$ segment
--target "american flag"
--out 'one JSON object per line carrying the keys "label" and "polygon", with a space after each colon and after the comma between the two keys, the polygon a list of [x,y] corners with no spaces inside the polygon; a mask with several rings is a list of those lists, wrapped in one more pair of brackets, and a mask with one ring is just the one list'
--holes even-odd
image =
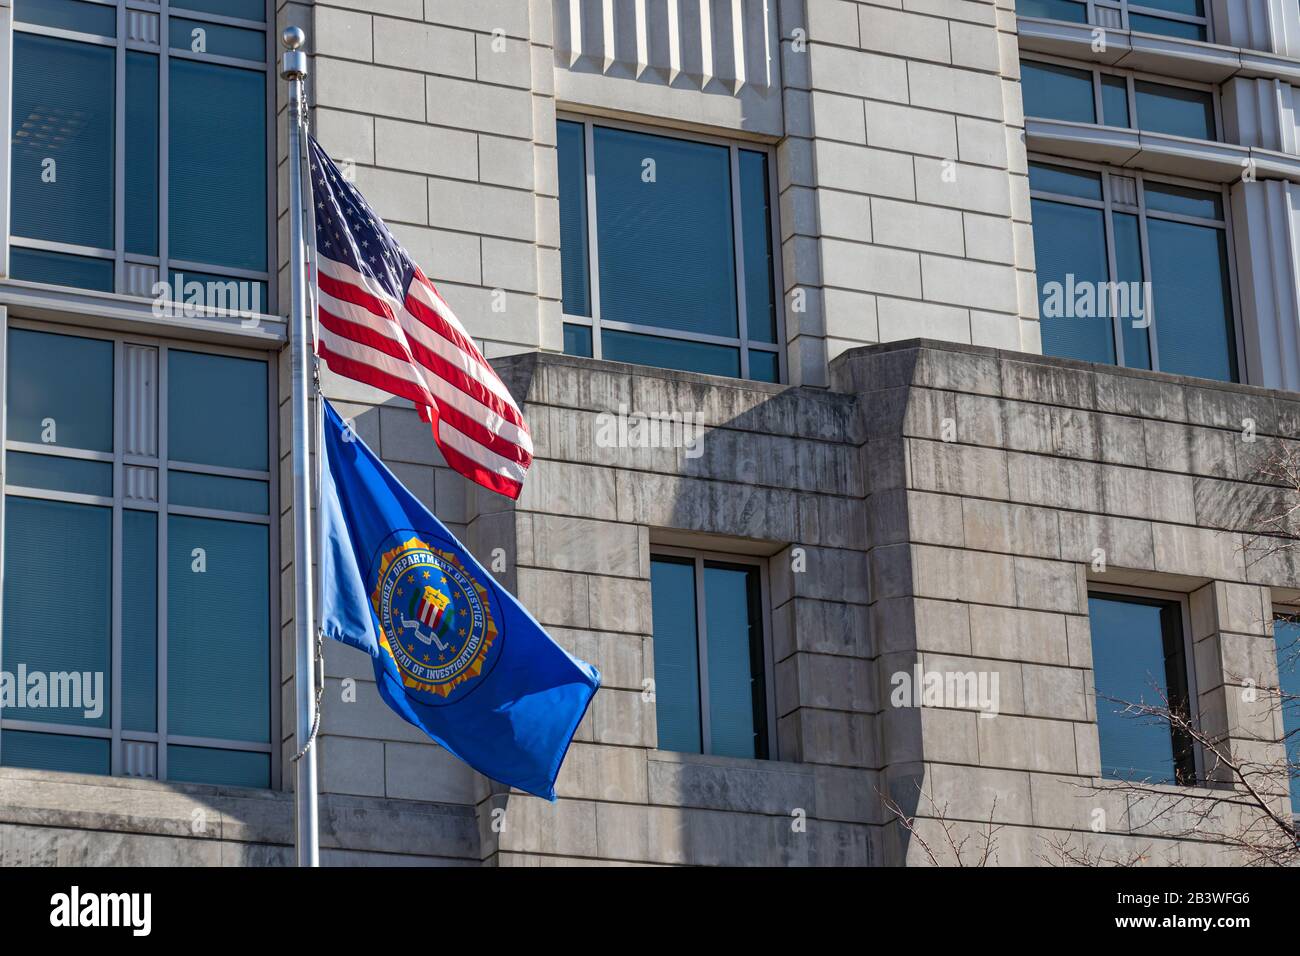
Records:
{"label": "american flag", "polygon": [[533,455],[530,435],[519,408],[439,293],[359,192],[343,175],[314,138],[309,137],[316,243],[319,332],[316,352],[332,371],[412,401],[423,419],[431,424],[434,440],[448,465],[471,480],[508,497],[517,498]]}

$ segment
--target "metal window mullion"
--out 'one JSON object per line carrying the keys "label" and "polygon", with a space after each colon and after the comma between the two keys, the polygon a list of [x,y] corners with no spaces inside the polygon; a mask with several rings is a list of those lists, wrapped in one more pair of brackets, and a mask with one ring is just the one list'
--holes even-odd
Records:
{"label": "metal window mullion", "polygon": [[[170,272],[168,264],[169,248],[169,164],[170,142],[169,113],[170,79],[169,56],[169,0],[159,0],[157,15],[159,22],[158,77],[158,161],[157,165],[158,187],[158,247],[159,267],[158,282],[170,282]],[[163,772],[164,765],[161,752],[159,758],[159,779],[165,779]],[[160,423],[163,400],[160,393]],[[160,351],[160,364],[164,354]]]}
{"label": "metal window mullion", "polygon": [[1090,72],[1092,84],[1094,103],[1094,123],[1101,125],[1106,125],[1105,119],[1102,89],[1101,71],[1093,68]]}
{"label": "metal window mullion", "polygon": [[114,184],[114,247],[115,251],[114,290],[119,292],[125,289],[125,263],[124,259],[125,239],[126,179],[125,173],[126,157],[126,54],[125,39],[127,30],[125,6],[118,4],[116,9],[117,39],[115,66],[115,114],[114,121],[115,141],[114,145],[115,161]]}
{"label": "metal window mullion", "polygon": [[[8,315],[6,307],[0,306],[0,449],[7,437],[7,366]],[[0,489],[0,622],[3,622],[3,586],[5,562],[4,530],[7,507],[2,487]],[[0,485],[7,473],[7,465],[4,454],[0,452]],[[0,672],[3,672],[3,653],[4,647],[3,630],[0,626]],[[3,707],[0,705],[0,727],[3,727]],[[6,263],[0,263],[0,271],[7,272]],[[0,743],[0,764],[2,764],[3,747]]]}
{"label": "metal window mullion", "polygon": [[711,737],[710,703],[708,675],[707,630],[705,607],[706,599],[703,574],[704,562],[701,556],[697,555],[693,557],[694,565],[694,582],[696,603],[697,651],[698,658],[701,742],[701,753],[712,754]]}
{"label": "metal window mullion", "polygon": [[1147,321],[1146,333],[1151,360],[1151,370],[1160,371],[1158,343],[1159,337],[1156,325],[1157,316],[1153,276],[1151,272],[1150,255],[1150,245],[1147,224],[1147,215],[1145,199],[1145,181],[1143,176],[1139,173],[1135,175],[1138,206],[1138,213],[1143,277],[1144,281],[1151,282],[1151,292],[1145,303],[1145,313]]}
{"label": "metal window mullion", "polygon": [[1225,185],[1222,190],[1225,218],[1223,226],[1230,300],[1229,305],[1233,336],[1236,347],[1236,358],[1234,371],[1237,381],[1243,383],[1250,383],[1250,370],[1247,366],[1247,352],[1239,310],[1240,294],[1236,269],[1236,237],[1232,226],[1231,191]]}
{"label": "metal window mullion", "polygon": [[110,722],[112,734],[110,750],[110,775],[120,775],[125,768],[122,740],[122,688],[123,684],[122,661],[123,547],[123,430],[125,382],[123,374],[124,364],[124,344],[119,341],[114,343],[113,436],[114,459],[112,467],[112,488],[113,496],[110,549],[111,559],[111,580],[110,603],[111,625],[110,648]]}
{"label": "metal window mullion", "polygon": [[[788,343],[786,329],[786,291],[784,286],[783,253],[780,218],[780,199],[778,185],[776,150],[770,146],[766,148],[765,187],[767,191],[768,221],[767,226],[769,247],[771,295],[772,295],[775,343],[778,360],[778,382],[788,382]],[[824,315],[824,292],[821,306]],[[791,242],[796,237],[792,233]]]}
{"label": "metal window mullion", "polygon": [[[282,683],[282,630],[280,626],[280,545],[277,524],[269,524],[268,529],[268,652],[270,656],[270,685],[267,690],[269,699],[270,781],[272,789],[283,789],[282,764],[283,739],[282,714],[284,689]],[[268,495],[268,511],[279,520],[279,398],[278,363],[268,361],[267,395],[269,488]],[[323,400],[318,393],[317,401]]]}
{"label": "metal window mullion", "polygon": [[[167,511],[168,493],[167,468],[159,467],[157,480],[158,502],[157,547],[157,593],[156,658],[157,662],[156,687],[157,708],[156,723],[158,739],[156,758],[157,780],[167,780],[168,644],[168,515]],[[168,453],[168,346],[160,346],[158,353],[156,426],[158,430],[156,443],[160,462],[166,461]]]}
{"label": "metal window mullion", "polygon": [[1107,305],[1112,324],[1112,332],[1114,339],[1114,353],[1117,366],[1126,367],[1122,323],[1117,310],[1118,297],[1114,290],[1119,279],[1116,258],[1113,222],[1113,193],[1110,174],[1102,176],[1103,199],[1105,204],[1103,215],[1104,240],[1106,245],[1106,250],[1108,273],[1111,283]]}
{"label": "metal window mullion", "polygon": [[590,120],[583,120],[587,207],[588,263],[588,282],[592,323],[592,356],[597,359],[603,358],[601,330],[601,318],[597,215],[596,205],[597,197],[595,170],[594,125]]}
{"label": "metal window mullion", "polygon": [[763,562],[758,565],[759,586],[760,590],[759,623],[762,628],[763,666],[764,703],[767,714],[767,743],[768,759],[775,760],[779,759],[778,748],[775,664],[774,655],[769,582],[769,566],[767,562]]}
{"label": "metal window mullion", "polygon": [[733,229],[733,253],[736,302],[737,329],[740,346],[740,375],[742,379],[749,379],[748,333],[748,320],[746,294],[741,195],[739,169],[739,148],[733,144],[729,148],[729,168]]}
{"label": "metal window mullion", "polygon": [[[266,139],[265,174],[267,187],[265,207],[266,211],[266,248],[267,296],[263,308],[269,314],[276,314],[279,302],[278,237],[279,212],[278,205],[278,158],[277,137],[278,132],[277,75],[270,69],[276,61],[277,46],[274,29],[266,29],[265,55],[267,66],[264,103],[265,117],[264,127]],[[264,16],[268,27],[275,24],[274,7],[270,0],[266,1]],[[309,88],[304,82],[304,96]],[[268,404],[275,404],[268,395]],[[310,110],[306,117],[310,123]]]}

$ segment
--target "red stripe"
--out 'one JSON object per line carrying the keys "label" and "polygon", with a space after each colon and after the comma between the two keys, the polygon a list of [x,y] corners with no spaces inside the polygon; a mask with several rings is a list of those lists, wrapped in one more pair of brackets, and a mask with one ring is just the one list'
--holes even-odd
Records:
{"label": "red stripe", "polygon": [[411,383],[392,375],[366,363],[332,352],[323,341],[318,343],[318,355],[325,360],[329,368],[337,374],[362,382],[411,401],[419,408],[426,407],[430,399],[427,393]]}
{"label": "red stripe", "polygon": [[[439,334],[469,356],[484,370],[499,382],[500,378],[475,345],[463,332],[437,312],[418,299],[408,291],[404,299],[407,309],[424,324]],[[421,282],[431,293],[449,312],[453,312],[422,272],[417,267],[413,280]]]}
{"label": "red stripe", "polygon": [[395,341],[372,328],[345,318],[332,314],[323,305],[318,307],[320,322],[322,326],[340,336],[367,346],[385,354],[406,364],[410,364],[411,359],[410,354],[402,343]]}
{"label": "red stripe", "polygon": [[528,430],[517,407],[506,402],[481,383],[468,376],[465,372],[412,337],[408,339],[413,358],[436,376],[521,429]]}
{"label": "red stripe", "polygon": [[[518,462],[526,468],[531,461],[531,455],[521,446],[509,439],[492,431],[483,423],[449,404],[444,406],[433,394],[421,390],[426,396],[422,402],[437,402],[441,415],[457,430],[506,459]],[[410,358],[403,346],[368,327],[333,315],[321,306],[319,312],[321,325],[325,328],[339,336],[372,348],[410,365]]]}
{"label": "red stripe", "polygon": [[527,468],[531,461],[531,454],[521,446],[504,437],[493,432],[481,422],[468,416],[449,404],[438,403],[438,408],[441,415],[453,427],[471,439],[506,459],[518,462]]}
{"label": "red stripe", "polygon": [[457,450],[438,441],[439,448],[449,466],[462,475],[491,490],[516,500],[522,491],[522,484],[508,477],[492,471],[480,465]]}
{"label": "red stripe", "polygon": [[355,284],[336,279],[322,272],[319,277],[319,289],[335,298],[355,304],[380,317],[395,321],[395,317],[389,304]]}

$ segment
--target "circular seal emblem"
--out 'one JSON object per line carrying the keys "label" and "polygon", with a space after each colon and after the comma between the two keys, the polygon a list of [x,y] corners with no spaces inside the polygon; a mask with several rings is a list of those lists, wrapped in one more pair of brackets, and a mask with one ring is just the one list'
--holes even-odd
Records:
{"label": "circular seal emblem", "polygon": [[394,660],[408,694],[425,704],[448,704],[471,689],[474,679],[490,670],[500,653],[500,641],[487,590],[475,580],[455,554],[432,547],[416,536],[381,555],[371,600],[381,626],[380,644]]}

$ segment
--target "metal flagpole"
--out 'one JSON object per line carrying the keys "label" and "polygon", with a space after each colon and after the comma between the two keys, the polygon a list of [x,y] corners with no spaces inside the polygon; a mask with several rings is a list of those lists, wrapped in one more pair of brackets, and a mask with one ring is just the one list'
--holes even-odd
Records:
{"label": "metal flagpole", "polygon": [[306,249],[303,230],[302,133],[307,57],[301,49],[306,37],[301,29],[291,26],[284,29],[281,77],[288,81],[290,268],[291,287],[292,429],[295,600],[294,605],[296,721],[295,833],[296,861],[299,866],[319,866],[317,785],[315,750],[311,745],[316,725],[315,663],[314,659],[312,531],[311,511],[309,386],[311,373],[307,300]]}

